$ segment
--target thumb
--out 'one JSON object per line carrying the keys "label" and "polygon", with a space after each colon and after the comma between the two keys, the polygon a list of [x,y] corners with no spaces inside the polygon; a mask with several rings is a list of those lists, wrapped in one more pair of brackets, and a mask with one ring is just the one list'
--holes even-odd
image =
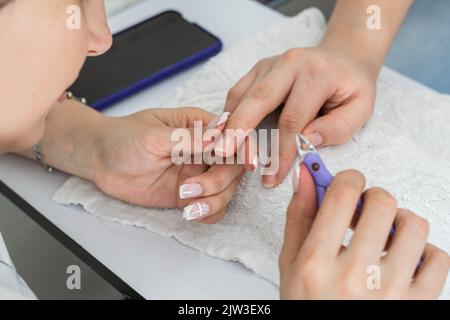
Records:
{"label": "thumb", "polygon": [[345,105],[332,110],[328,113],[315,119],[308,124],[303,131],[303,133],[307,139],[317,147],[331,145],[340,145],[346,143],[368,120],[371,114],[371,108],[362,108],[361,105],[355,105],[357,104],[361,104],[361,101],[356,101],[356,100],[350,104]]}
{"label": "thumb", "polygon": [[317,210],[315,185],[313,179],[308,170],[304,165],[297,162],[294,167],[293,181],[294,189],[294,194],[287,211],[285,231],[283,246],[280,256],[280,271],[292,264],[295,260],[307,236],[315,218]]}

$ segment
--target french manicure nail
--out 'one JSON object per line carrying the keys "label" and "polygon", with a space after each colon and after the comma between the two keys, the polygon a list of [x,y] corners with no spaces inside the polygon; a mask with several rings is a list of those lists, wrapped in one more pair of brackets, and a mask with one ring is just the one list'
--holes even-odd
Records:
{"label": "french manicure nail", "polygon": [[228,118],[230,114],[229,112],[225,112],[215,118],[208,124],[207,129],[217,128],[227,122]]}
{"label": "french manicure nail", "polygon": [[323,138],[321,134],[317,132],[313,132],[313,133],[306,134],[305,136],[308,140],[310,142],[316,147],[321,146],[323,142]]}
{"label": "french manicure nail", "polygon": [[180,199],[184,199],[193,198],[199,196],[203,193],[203,189],[201,185],[197,183],[191,183],[187,184],[184,184],[179,186],[179,195]]}
{"label": "french manicure nail", "polygon": [[294,166],[294,172],[292,178],[293,179],[292,181],[294,192],[296,194],[299,188],[299,183],[301,172],[301,161],[297,161]]}
{"label": "french manicure nail", "polygon": [[[274,187],[275,185],[275,179],[276,179],[275,175],[266,175],[263,177],[263,181],[262,183],[264,188],[265,188],[269,189]],[[268,168],[264,168],[263,171],[266,171],[267,169]]]}
{"label": "french manicure nail", "polygon": [[218,127],[224,124],[228,121],[228,118],[230,114],[229,112],[224,112],[219,118],[216,124],[216,127]]}
{"label": "french manicure nail", "polygon": [[259,158],[257,154],[255,154],[252,159],[253,172],[256,172],[258,168]]}
{"label": "french manicure nail", "polygon": [[210,212],[210,207],[208,203],[204,202],[197,202],[187,206],[183,209],[183,213],[182,216],[185,220],[189,221],[191,220],[195,220],[205,216]]}

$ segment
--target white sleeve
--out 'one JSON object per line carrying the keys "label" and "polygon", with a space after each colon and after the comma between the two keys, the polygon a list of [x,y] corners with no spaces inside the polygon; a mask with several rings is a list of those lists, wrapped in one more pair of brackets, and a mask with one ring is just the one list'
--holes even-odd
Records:
{"label": "white sleeve", "polygon": [[16,271],[10,257],[0,232],[0,300],[36,299],[36,297],[29,287]]}

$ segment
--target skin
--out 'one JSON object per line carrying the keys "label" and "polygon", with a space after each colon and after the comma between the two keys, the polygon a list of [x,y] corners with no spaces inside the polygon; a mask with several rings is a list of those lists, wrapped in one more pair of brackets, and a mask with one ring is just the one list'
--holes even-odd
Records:
{"label": "skin", "polygon": [[[205,127],[215,116],[199,108],[159,109],[146,110],[126,117],[112,118],[101,114],[73,100],[57,101],[63,92],[74,82],[86,58],[100,55],[109,49],[113,40],[107,24],[103,0],[15,0],[7,2],[2,1],[4,5],[0,11],[0,61],[4,61],[0,74],[0,111],[0,153],[15,152],[33,159],[35,155],[30,148],[39,141],[45,162],[55,168],[92,181],[106,193],[130,203],[152,207],[180,208],[197,201],[207,202],[210,207],[209,215],[201,219],[201,223],[213,223],[223,218],[243,170],[243,166],[214,166],[210,169],[205,164],[193,165],[174,165],[171,161],[171,133],[177,128],[192,128],[194,120],[201,120]],[[203,193],[191,199],[179,199],[178,187],[194,175],[194,181],[203,185]],[[65,26],[69,15],[65,12],[69,5],[78,5],[81,9],[81,29],[72,30]]]}
{"label": "skin", "polygon": [[[57,101],[59,97],[76,78],[86,57],[100,55],[111,46],[111,35],[107,27],[103,4],[101,0],[17,0],[9,2],[0,0],[0,61],[4,61],[0,74],[0,153],[15,152],[34,159],[31,147],[39,141],[47,164],[61,170],[92,181],[107,194],[132,203],[153,207],[182,207],[197,201],[206,201],[211,207],[210,215],[201,219],[201,223],[215,223],[221,219],[243,173],[244,165],[175,165],[169,160],[173,143],[169,137],[178,128],[192,129],[194,121],[201,120],[205,125],[213,123],[215,116],[199,108],[153,109],[118,118],[107,117],[73,100]],[[386,192],[375,189],[366,192],[363,217],[356,227],[355,239],[349,249],[340,251],[340,241],[345,225],[349,225],[358,198],[364,187],[362,176],[354,172],[338,175],[325,199],[324,206],[317,211],[311,177],[307,173],[300,176],[300,190],[294,196],[287,214],[286,235],[280,260],[281,298],[434,298],[442,288],[448,267],[448,255],[425,243],[427,225],[411,213],[396,208],[395,202]],[[257,88],[269,88],[270,95],[282,96],[286,87],[274,87],[278,76],[285,76],[282,66],[316,75],[329,70],[331,82],[342,75],[351,84],[334,97],[329,104],[331,110],[343,110],[343,97],[366,97],[359,102],[372,101],[371,87],[382,60],[375,47],[371,64],[363,62],[343,49],[340,37],[347,32],[346,41],[352,38],[355,43],[344,43],[364,50],[364,46],[356,32],[349,32],[349,18],[344,11],[356,3],[341,1],[334,15],[344,21],[340,25],[335,17],[321,47],[313,49],[292,49],[288,54],[263,61],[253,71],[264,79],[272,79],[271,86],[255,84]],[[247,77],[231,92],[226,108],[234,112],[229,127],[237,127],[240,112],[244,119],[253,115],[252,105],[263,106],[261,116],[275,105],[273,100],[269,103],[255,95]],[[379,263],[389,278],[399,280],[395,287],[390,286],[394,281],[384,282],[383,292],[376,295],[361,290],[361,267],[368,263]],[[66,29],[66,8],[74,3],[82,9],[82,24],[79,30]],[[191,199],[179,199],[177,189],[181,183],[201,183],[203,193]],[[386,259],[379,259],[386,235],[393,220],[397,222],[397,234]],[[423,249],[425,261],[412,286],[408,283]],[[314,106],[304,99],[308,114],[314,114]],[[396,30],[398,24],[392,22],[387,30]],[[367,117],[357,112],[359,124]],[[292,91],[293,96],[301,93],[304,87]],[[323,122],[332,127],[340,121]],[[214,128],[223,132],[225,123]],[[246,169],[254,169],[248,158]],[[241,100],[238,89],[243,87]],[[317,79],[310,78],[311,85]],[[324,89],[316,83],[319,91]]]}
{"label": "skin", "polygon": [[[342,144],[349,140],[365,123],[371,117],[375,98],[376,80],[390,46],[412,1],[408,0],[391,1],[387,0],[339,0],[336,6],[323,39],[317,47],[307,48],[293,48],[278,56],[270,57],[259,62],[229,90],[225,110],[232,113],[225,129],[246,129],[255,128],[261,120],[284,103],[279,119],[278,126],[280,133],[279,170],[275,173],[270,172],[262,178],[263,186],[270,188],[281,183],[289,171],[296,153],[295,148],[295,134],[301,132],[317,146]],[[369,5],[377,5],[381,8],[382,30],[369,30],[365,24],[369,15],[365,12]],[[225,136],[224,139],[232,142],[224,149],[225,144],[219,139],[216,151],[226,156],[234,152],[240,142]]]}
{"label": "skin", "polygon": [[[362,174],[353,170],[347,171],[337,174],[330,187],[319,210],[316,208],[314,183],[307,169],[302,165],[298,179],[299,187],[295,193],[288,208],[284,241],[279,260],[280,272],[280,298],[285,299],[437,299],[442,290],[450,267],[450,259],[446,252],[426,243],[429,225],[426,221],[408,210],[398,208],[395,199],[385,190],[378,188],[371,188],[364,192],[365,180]],[[380,289],[369,289],[367,283],[369,266],[378,266],[380,271]],[[354,235],[348,247],[342,247],[342,241],[346,230],[351,224],[354,230]],[[364,204],[359,220],[355,221],[354,214],[361,195],[363,196]],[[388,239],[392,223],[397,229],[392,239]],[[416,272],[421,255],[424,260]],[[382,256],[383,251],[387,251],[386,255]]]}

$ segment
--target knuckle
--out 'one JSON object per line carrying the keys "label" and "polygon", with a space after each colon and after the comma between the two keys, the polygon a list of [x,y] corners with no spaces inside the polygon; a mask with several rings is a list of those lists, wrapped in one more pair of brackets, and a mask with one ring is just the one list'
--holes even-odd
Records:
{"label": "knuckle", "polygon": [[351,184],[340,184],[338,188],[337,187],[333,193],[329,193],[328,198],[337,203],[346,203],[351,201],[354,197],[353,195],[357,192],[358,192],[357,188],[355,188],[355,186]]}
{"label": "knuckle", "polygon": [[340,292],[340,296],[344,299],[354,299],[358,297],[362,296],[362,286],[358,285],[357,281],[353,275],[349,275],[351,276],[345,276],[341,278],[341,283],[339,287]]}
{"label": "knuckle", "polygon": [[191,115],[200,113],[200,109],[192,106],[186,106],[178,109],[180,112],[175,114],[174,113],[175,117],[179,117],[177,118],[184,121],[184,122],[188,122],[189,119]]}
{"label": "knuckle", "polygon": [[416,234],[424,238],[426,238],[428,234],[429,229],[429,225],[427,221],[411,212],[411,213],[407,214],[404,219],[403,222],[404,227],[409,229]]}
{"label": "knuckle", "polygon": [[273,93],[273,86],[265,81],[261,81],[253,86],[247,93],[246,97],[253,100],[262,101],[266,101],[270,99],[272,97]]}
{"label": "knuckle", "polygon": [[222,190],[227,186],[227,183],[224,177],[220,175],[211,173],[209,173],[210,186],[211,190],[209,190],[209,193],[212,194],[216,193],[217,191]]}
{"label": "knuckle", "polygon": [[317,56],[312,57],[309,62],[309,75],[313,78],[320,77],[329,70],[329,63],[328,59],[324,56],[320,55],[315,55]]}
{"label": "knuckle", "polygon": [[228,91],[227,100],[235,101],[238,100],[241,95],[241,90],[238,86],[234,86]]}
{"label": "knuckle", "polygon": [[358,285],[361,279],[361,273],[356,267],[351,265],[347,265],[347,266],[343,268],[339,276],[340,282],[339,286],[340,296],[347,299],[356,297],[361,296],[361,291],[362,285]]}
{"label": "knuckle", "polygon": [[[242,118],[241,115],[234,114],[232,113],[227,123],[230,127],[234,128],[247,129],[249,126],[246,119]],[[232,134],[237,134],[237,131],[233,131]]]}
{"label": "knuckle", "polygon": [[450,259],[448,253],[443,250],[439,248],[435,247],[434,247],[432,251],[431,250],[430,258],[444,268],[447,269],[450,267]]}
{"label": "knuckle", "polygon": [[303,49],[299,48],[292,48],[288,50],[285,53],[281,55],[281,61],[288,64],[292,63],[299,60],[299,59],[303,53]]}
{"label": "knuckle", "polygon": [[364,285],[364,272],[360,263],[347,263],[345,267],[341,271],[339,275],[339,284],[338,288],[340,292],[340,295],[344,298],[354,298],[358,297],[362,295],[362,289]]}
{"label": "knuckle", "polygon": [[190,106],[188,106],[183,108],[186,114],[193,113],[198,113],[204,111],[201,109],[196,107]]}
{"label": "knuckle", "polygon": [[322,280],[323,272],[322,267],[323,269],[323,264],[317,250],[312,249],[302,250],[299,261],[299,265],[300,275],[306,280],[311,281],[310,284],[316,285]]}
{"label": "knuckle", "polygon": [[391,285],[386,285],[386,286],[379,297],[383,300],[398,300],[401,295],[401,291],[400,290],[397,286]]}
{"label": "knuckle", "polygon": [[279,120],[279,126],[286,129],[291,132],[298,132],[302,129],[301,127],[302,125],[299,118],[297,113],[290,111],[286,108],[282,113]]}
{"label": "knuckle", "polygon": [[333,133],[334,139],[336,144],[340,145],[346,143],[353,135],[356,131],[355,127],[348,119],[340,117],[334,117],[335,125],[335,129]]}
{"label": "knuckle", "polygon": [[394,212],[397,207],[397,202],[393,196],[388,192],[381,188],[376,187],[369,189],[367,192],[367,201],[371,203],[372,204],[376,205],[380,212]]}
{"label": "knuckle", "polygon": [[269,62],[273,59],[270,57],[269,58],[265,58],[260,60],[256,63],[252,69],[252,71],[257,71],[261,68],[265,66],[266,64],[271,63]]}
{"label": "knuckle", "polygon": [[360,192],[363,188],[365,184],[365,178],[363,174],[356,170],[352,169],[350,170],[343,171],[338,173],[335,178],[336,184],[339,184],[340,189],[342,189],[348,192],[353,192],[357,191]]}

